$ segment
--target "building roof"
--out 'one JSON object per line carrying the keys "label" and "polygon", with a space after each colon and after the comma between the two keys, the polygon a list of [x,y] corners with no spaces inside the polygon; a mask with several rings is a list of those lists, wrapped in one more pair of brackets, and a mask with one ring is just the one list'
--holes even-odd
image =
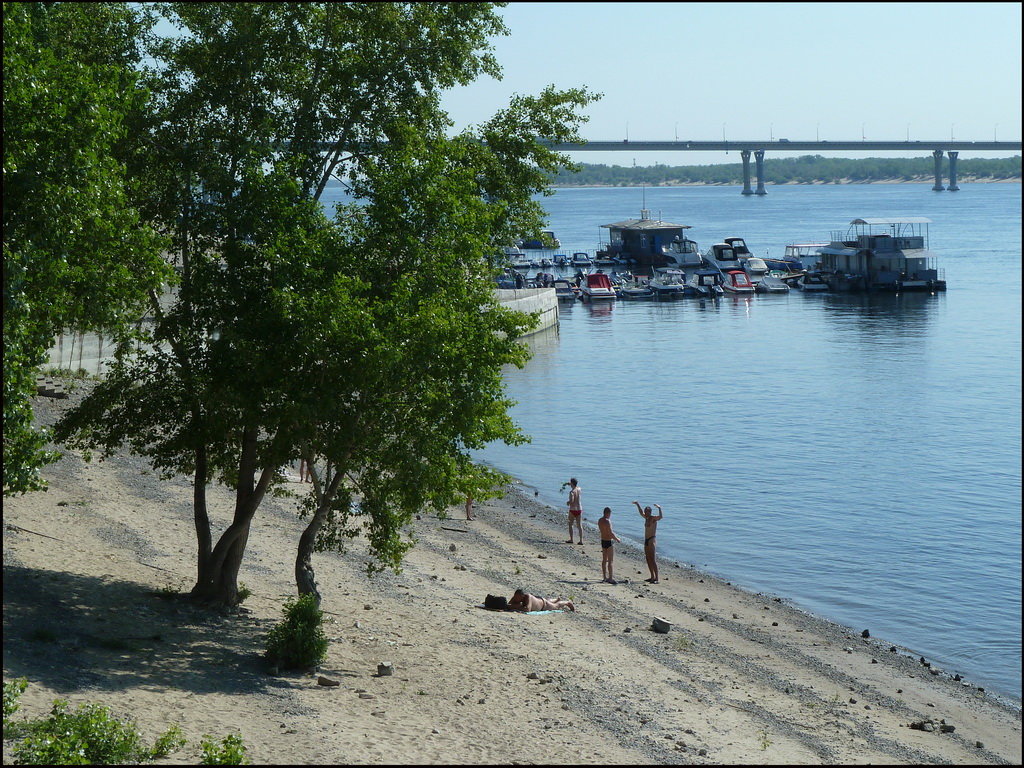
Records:
{"label": "building roof", "polygon": [[599,225],[604,228],[611,228],[637,230],[678,229],[687,229],[692,227],[688,225],[675,224],[659,220],[647,219],[630,219],[625,221],[609,224]]}
{"label": "building roof", "polygon": [[913,224],[932,223],[932,220],[925,217],[906,217],[902,218],[858,218],[851,221],[851,225],[879,225],[902,224]]}

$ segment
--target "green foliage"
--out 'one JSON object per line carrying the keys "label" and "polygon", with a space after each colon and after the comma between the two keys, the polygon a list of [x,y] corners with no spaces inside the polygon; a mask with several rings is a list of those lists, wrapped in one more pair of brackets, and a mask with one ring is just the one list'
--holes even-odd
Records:
{"label": "green foliage", "polygon": [[185,746],[186,742],[180,726],[174,724],[163,734],[158,738],[154,745],[149,751],[147,757],[150,759],[157,759],[165,757]]}
{"label": "green foliage", "polygon": [[268,635],[266,643],[266,655],[269,660],[286,668],[307,668],[314,667],[326,657],[328,642],[323,630],[323,614],[314,595],[304,595],[296,599],[288,599],[283,608],[284,620],[273,627]]}
{"label": "green foliage", "polygon": [[122,720],[113,716],[107,707],[96,704],[83,704],[73,711],[69,710],[68,702],[60,699],[54,700],[50,714],[44,718],[17,724],[19,728],[13,729],[9,719],[19,707],[18,699],[27,686],[27,680],[21,678],[4,684],[4,719],[5,737],[13,736],[22,738],[12,749],[15,764],[32,765],[119,764],[144,761],[165,757],[185,745],[185,740],[178,725],[173,725],[157,739],[152,748],[145,748],[134,722],[129,718]]}
{"label": "green foliage", "polygon": [[[369,540],[372,567],[397,567],[411,544],[401,532],[414,513],[445,507],[470,493],[479,498],[499,474],[474,467],[469,452],[497,439],[516,444],[525,440],[510,418],[501,373],[503,365],[523,365],[529,353],[516,340],[537,321],[496,304],[489,256],[520,232],[540,229],[543,211],[533,198],[568,160],[535,140],[573,141],[591,95],[581,89],[519,97],[480,128],[450,138],[439,92],[498,70],[488,40],[505,30],[492,3],[163,3],[155,6],[182,34],[154,40],[143,81],[153,94],[126,162],[139,181],[140,210],[172,239],[181,288],[141,334],[142,352],[124,351],[92,393],[54,431],[58,440],[110,452],[126,445],[164,473],[197,473],[196,516],[201,543],[210,530],[201,490],[212,480],[232,486],[236,503],[232,524],[209,552],[200,546],[200,578],[192,594],[237,603],[237,574],[252,516],[281,479],[278,469],[302,455],[315,455],[332,469],[311,502],[310,538],[333,547],[360,531]],[[326,215],[318,199],[330,177],[340,179],[356,202]],[[352,483],[361,500],[357,508],[349,503],[340,478]]]}
{"label": "green foliage", "polygon": [[[765,179],[772,184],[830,182],[842,179],[859,182],[899,180],[932,180],[934,172],[933,157],[913,158],[827,158],[816,154],[793,158],[765,158]],[[741,162],[700,166],[669,166],[661,164],[637,167],[610,166],[601,164],[583,164],[576,170],[566,168],[551,176],[551,183],[557,186],[593,185],[628,186],[644,184],[653,186],[687,183],[720,184],[741,184],[743,180]],[[961,159],[958,163],[958,177],[984,180],[1021,179],[1021,156],[1011,158],[989,159]]]}
{"label": "green foliage", "polygon": [[19,699],[21,695],[27,687],[27,678],[18,678],[3,683],[3,726],[6,730],[10,718],[20,707]]}
{"label": "green foliage", "polygon": [[241,735],[237,734],[229,734],[223,738],[219,744],[207,735],[202,739],[201,744],[203,754],[200,765],[238,765],[247,764],[246,751]]}
{"label": "green foliage", "polygon": [[74,711],[69,711],[67,702],[59,699],[54,701],[50,716],[33,724],[27,737],[17,744],[13,751],[16,763],[27,765],[121,764],[140,759],[144,754],[136,728],[130,720],[121,721],[112,716],[108,708],[97,704],[83,704]]}
{"label": "green foliage", "polygon": [[137,58],[136,45],[142,26],[130,5],[119,3],[4,3],[3,8],[4,118],[3,122],[4,396],[4,496],[43,488],[38,469],[58,456],[45,448],[47,433],[33,428],[31,398],[35,393],[35,374],[56,334],[67,328],[117,331],[140,317],[149,290],[158,288],[170,274],[159,254],[163,242],[141,220],[131,201],[131,181],[124,167],[122,146],[132,114],[141,109],[145,97],[131,68]]}

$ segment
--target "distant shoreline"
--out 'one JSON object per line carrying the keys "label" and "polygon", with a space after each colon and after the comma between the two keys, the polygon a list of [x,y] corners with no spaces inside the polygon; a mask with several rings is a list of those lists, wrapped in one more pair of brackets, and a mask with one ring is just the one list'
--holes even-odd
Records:
{"label": "distant shoreline", "polygon": [[[650,187],[678,187],[701,186],[732,187],[741,187],[743,183],[737,182],[724,183],[720,182],[683,182],[667,182],[646,184],[642,182],[614,184],[552,184],[551,188],[605,188],[645,186]],[[883,179],[867,181],[855,181],[848,179],[841,179],[837,181],[787,182],[765,182],[765,186],[808,186],[833,185],[908,184],[934,184],[934,179],[921,177],[909,180],[897,179]],[[977,179],[960,177],[957,184],[971,184],[980,183],[985,184],[1022,183],[1022,177],[999,179]]]}

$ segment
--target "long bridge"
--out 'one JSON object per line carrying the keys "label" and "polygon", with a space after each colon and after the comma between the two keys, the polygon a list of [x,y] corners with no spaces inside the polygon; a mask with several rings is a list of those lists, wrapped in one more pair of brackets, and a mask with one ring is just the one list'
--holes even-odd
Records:
{"label": "long bridge", "polygon": [[[919,152],[931,150],[934,160],[935,191],[957,191],[957,164],[959,151],[1021,151],[1021,141],[964,141],[948,140],[926,141],[793,141],[786,139],[774,139],[766,141],[700,141],[684,140],[662,141],[626,141],[592,141],[577,143],[541,141],[544,145],[559,151],[631,151],[739,151],[743,166],[743,195],[765,195],[763,161],[766,150],[791,151],[853,151],[864,152],[887,151]],[[754,155],[757,179],[756,190],[751,189],[750,154]],[[949,185],[943,186],[943,154],[949,157]]]}

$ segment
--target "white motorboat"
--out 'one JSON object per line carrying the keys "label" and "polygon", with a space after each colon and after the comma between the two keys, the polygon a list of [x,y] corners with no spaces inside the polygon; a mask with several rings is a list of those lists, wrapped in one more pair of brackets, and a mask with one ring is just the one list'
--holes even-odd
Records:
{"label": "white motorboat", "polygon": [[576,267],[588,267],[593,266],[593,261],[587,253],[581,252],[574,253],[570,262],[570,265]]}
{"label": "white motorboat", "polygon": [[608,275],[600,271],[586,275],[585,283],[581,287],[581,293],[584,299],[591,300],[602,300],[615,299],[616,295]]}
{"label": "white motorboat", "polygon": [[568,280],[564,278],[556,278],[552,284],[555,290],[557,300],[574,301],[579,297],[579,289]]}
{"label": "white motorboat", "polygon": [[654,291],[658,299],[672,299],[686,295],[686,275],[685,271],[673,268],[664,267],[656,269],[654,277],[649,281],[649,285]]}
{"label": "white motorboat", "polygon": [[796,282],[796,286],[801,290],[811,292],[821,292],[829,290],[829,286],[826,280],[821,273],[816,272],[805,272]]}
{"label": "white motorboat", "polygon": [[745,295],[753,294],[755,291],[755,287],[746,272],[741,269],[732,269],[723,271],[723,279],[722,286],[726,293]]}
{"label": "white motorboat", "polygon": [[768,266],[764,259],[757,257],[751,257],[741,260],[742,267],[752,282],[756,286],[769,272]]}
{"label": "white motorboat", "polygon": [[687,295],[708,298],[718,297],[724,294],[724,290],[722,286],[723,278],[722,272],[717,269],[700,269],[692,272],[687,281]]}
{"label": "white motorboat", "polygon": [[772,294],[787,293],[791,290],[789,285],[783,280],[770,274],[766,274],[755,284],[755,291],[760,294]]}

